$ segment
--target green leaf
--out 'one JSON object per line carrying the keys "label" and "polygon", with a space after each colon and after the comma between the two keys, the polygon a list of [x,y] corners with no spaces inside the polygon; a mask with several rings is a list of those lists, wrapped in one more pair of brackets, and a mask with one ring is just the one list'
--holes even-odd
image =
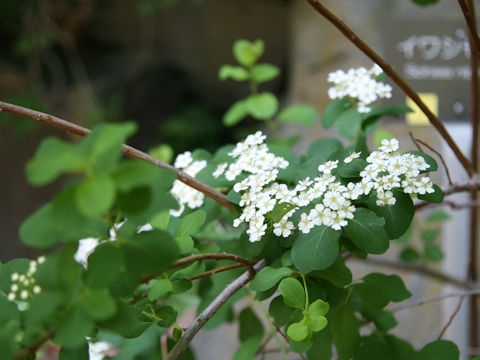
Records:
{"label": "green leaf", "polygon": [[249,338],[254,337],[263,336],[264,331],[263,326],[261,322],[251,308],[247,307],[240,313],[239,318],[239,338],[242,343],[246,342]]}
{"label": "green leaf", "polygon": [[280,73],[280,69],[276,66],[272,65],[273,64],[261,63],[263,64],[258,64],[253,66],[252,70],[252,77],[254,81],[258,84],[269,81],[277,77]]}
{"label": "green leaf", "polygon": [[96,168],[102,170],[113,162],[116,162],[121,153],[121,147],[128,137],[136,131],[137,126],[134,122],[116,123],[102,123],[95,126],[90,134],[82,140],[83,141],[77,145],[81,148],[83,147],[89,150],[90,161],[92,161],[96,164]]}
{"label": "green leaf", "polygon": [[220,68],[219,73],[219,79],[223,81],[228,79],[230,78],[236,81],[243,81],[247,80],[251,77],[250,76],[248,72],[245,68],[238,66],[226,65],[224,65]]}
{"label": "green leaf", "polygon": [[304,340],[309,336],[310,332],[309,327],[305,324],[304,320],[300,322],[291,324],[288,328],[287,330],[287,334],[289,337],[291,339],[298,342],[302,342]]}
{"label": "green leaf", "polygon": [[153,215],[149,222],[152,227],[159,230],[165,231],[167,230],[170,217],[169,211],[164,210],[166,211],[157,212],[154,216]]}
{"label": "green leaf", "polygon": [[321,315],[312,315],[310,319],[310,322],[309,327],[312,332],[318,332],[324,329],[328,324],[327,318],[325,316]]}
{"label": "green leaf", "polygon": [[344,287],[352,282],[352,274],[349,268],[345,266],[343,258],[339,255],[333,264],[324,270],[312,271],[311,276],[324,279],[330,282],[337,287]]}
{"label": "green leaf", "polygon": [[249,113],[247,106],[247,101],[245,100],[239,100],[230,106],[230,107],[224,115],[223,118],[223,124],[228,127],[236,125],[239,122],[246,117]]}
{"label": "green leaf", "polygon": [[242,343],[242,344],[236,351],[233,357],[233,360],[249,360],[254,359],[261,345],[262,337],[263,336],[254,336]]}
{"label": "green leaf", "polygon": [[115,183],[110,176],[103,174],[98,174],[87,179],[77,187],[75,194],[75,199],[78,207],[82,214],[88,217],[97,217],[106,212],[113,204],[116,194]]}
{"label": "green leaf", "polygon": [[418,151],[408,151],[407,153],[413,154],[417,156],[423,157],[426,162],[430,167],[427,170],[421,171],[421,173],[437,171],[438,169],[438,165],[434,158],[422,152]]}
{"label": "green leaf", "polygon": [[440,234],[441,233],[441,229],[437,228],[432,228],[430,229],[426,229],[421,232],[421,237],[424,244],[432,244],[435,240]]}
{"label": "green leaf", "polygon": [[90,359],[89,354],[89,347],[87,342],[85,340],[85,342],[80,348],[76,349],[68,349],[63,347],[61,348],[58,356],[58,360],[88,360]]}
{"label": "green leaf", "polygon": [[433,244],[429,244],[425,246],[425,256],[429,261],[434,262],[439,262],[443,260],[444,256],[444,254],[442,250],[439,245]]}
{"label": "green leaf", "polygon": [[154,282],[153,286],[149,289],[147,294],[149,302],[150,301],[152,301],[163,300],[167,298],[173,290],[173,286],[171,282],[169,280],[165,279],[159,279]]}
{"label": "green leaf", "polygon": [[246,99],[246,103],[245,105],[249,114],[253,117],[260,120],[265,120],[270,119],[274,116],[277,111],[278,107],[278,101],[276,97],[272,93],[266,92],[251,95]]}
{"label": "green leaf", "polygon": [[349,178],[360,177],[360,172],[364,170],[364,169],[368,164],[366,161],[361,158],[357,158],[350,161],[352,162],[346,163],[342,161],[341,161],[337,171],[339,175],[343,178]]}
{"label": "green leaf", "polygon": [[46,138],[38,148],[33,159],[28,162],[26,168],[26,174],[30,183],[37,186],[47,184],[55,180],[60,174],[67,173],[77,172],[86,168],[88,162],[86,156],[80,152],[74,145],[64,142],[56,138]]}
{"label": "green leaf", "polygon": [[390,207],[389,205],[383,206],[377,206],[375,201],[375,196],[371,196],[368,203],[368,207],[378,215],[383,217],[385,220],[385,225],[384,227],[390,239],[396,239],[403,235],[408,229],[414,216],[415,210],[413,203],[409,195],[397,190],[393,190],[393,194],[396,199],[396,203]]}
{"label": "green leaf", "polygon": [[206,212],[202,210],[198,210],[182,218],[175,231],[175,236],[190,235],[194,235],[200,231],[205,221],[206,217]]}
{"label": "green leaf", "polygon": [[327,268],[333,264],[337,257],[339,252],[339,240],[341,233],[340,231],[336,231],[329,227],[323,225],[315,227],[307,234],[299,234],[297,239],[292,248],[292,261],[299,271],[306,274],[313,270],[322,270]]}
{"label": "green leaf", "polygon": [[372,109],[372,110],[364,115],[364,120],[374,117],[387,116],[398,117],[404,114],[409,112],[413,112],[413,110],[406,105],[402,103],[398,103],[392,105],[376,107]]}
{"label": "green leaf", "polygon": [[377,129],[373,134],[373,143],[376,148],[379,148],[381,145],[381,141],[385,139],[389,140],[395,137],[391,132],[387,130],[382,128],[383,129]]}
{"label": "green leaf", "polygon": [[357,135],[361,129],[362,117],[360,113],[355,109],[351,109],[340,114],[335,124],[337,132],[344,138],[349,140],[353,140]]}
{"label": "green leaf", "polygon": [[389,248],[389,241],[388,236],[383,226],[385,223],[384,219],[378,216],[372,211],[365,208],[357,208],[354,214],[354,218],[348,220],[348,224],[345,228],[345,232],[357,247],[369,253],[376,254],[382,254]]}
{"label": "green leaf", "polygon": [[308,359],[317,360],[330,360],[332,357],[332,337],[331,332],[329,327],[320,332],[313,335],[313,342],[312,346],[308,351],[307,356],[308,354]]}
{"label": "green leaf", "polygon": [[270,316],[272,316],[274,320],[276,325],[281,327],[287,323],[290,315],[292,311],[292,308],[285,305],[284,301],[282,296],[278,296],[271,301],[269,308],[269,312]]}
{"label": "green leaf", "polygon": [[295,279],[291,278],[287,278],[282,280],[279,285],[279,290],[284,299],[285,304],[291,307],[302,309],[305,307],[305,292],[303,287],[299,281]]}
{"label": "green leaf", "polygon": [[183,279],[185,278],[181,279],[175,280],[172,282],[172,290],[173,294],[177,294],[185,292],[192,288],[192,282],[187,279]]}
{"label": "green leaf", "polygon": [[257,60],[261,57],[264,51],[264,44],[262,40],[258,39],[253,42],[244,39],[240,39],[235,42],[233,48],[233,53],[236,60],[242,65],[249,67],[255,64]]}
{"label": "green leaf", "polygon": [[418,199],[426,201],[433,203],[439,203],[443,202],[443,192],[439,186],[435,184],[433,184],[434,193],[419,194]]}
{"label": "green leaf", "polygon": [[269,267],[271,266],[266,266],[256,274],[255,278],[251,281],[250,288],[255,291],[265,291],[275,286],[280,280],[293,274],[295,272],[291,269],[286,267],[275,268]]}
{"label": "green leaf", "polygon": [[326,161],[330,158],[331,155],[335,153],[342,148],[342,144],[339,140],[332,138],[322,138],[312,142],[307,151],[307,155],[317,158],[318,163],[317,165]]}
{"label": "green leaf", "polygon": [[168,306],[163,306],[156,310],[155,313],[156,316],[162,320],[157,321],[157,325],[166,328],[170,327],[175,321],[177,316],[177,311],[171,306],[166,305]]}
{"label": "green leaf", "polygon": [[275,224],[276,223],[280,222],[281,220],[288,212],[297,207],[296,205],[289,203],[277,203],[271,213],[272,220]]}
{"label": "green leaf", "polygon": [[457,345],[450,341],[444,340],[438,340],[424,346],[419,353],[416,358],[416,360],[458,360],[460,355]]}
{"label": "green leaf", "polygon": [[117,311],[114,317],[100,323],[99,326],[117,333],[123,337],[128,338],[133,338],[137,337],[145,331],[150,326],[144,320],[141,310],[122,301],[117,301]]}
{"label": "green leaf", "polygon": [[20,238],[25,244],[32,247],[44,249],[53,246],[61,240],[58,233],[54,227],[54,219],[52,215],[52,203],[45,205],[25,220],[20,227]]}
{"label": "green leaf", "polygon": [[328,317],[333,342],[337,350],[338,356],[340,360],[344,360],[352,358],[356,352],[360,344],[360,338],[358,321],[350,308],[346,305],[342,305],[333,309],[332,310]]}
{"label": "green leaf", "polygon": [[174,151],[172,147],[170,145],[166,144],[162,144],[150,149],[148,152],[148,154],[166,163],[170,163],[173,159],[174,155]]}
{"label": "green leaf", "polygon": [[90,335],[94,328],[94,325],[80,308],[71,308],[65,315],[58,325],[56,333],[55,332],[54,342],[66,348],[79,348],[85,343],[85,337]]}
{"label": "green leaf", "polygon": [[331,127],[338,119],[342,113],[346,112],[352,105],[351,101],[347,99],[336,99],[328,104],[328,106],[326,107],[322,116],[322,121],[323,127],[327,129]]}
{"label": "green leaf", "polygon": [[439,2],[439,0],[410,0],[413,2],[418,5],[422,6],[426,6],[433,5]]}
{"label": "green leaf", "polygon": [[116,304],[106,289],[100,290],[88,290],[84,295],[81,301],[82,308],[85,312],[92,320],[96,321],[101,320],[105,320],[113,316],[117,309]]}
{"label": "green leaf", "polygon": [[319,116],[316,110],[313,106],[303,105],[292,105],[282,110],[279,114],[277,118],[278,122],[289,123],[296,123],[306,125],[314,125],[316,122]]}
{"label": "green leaf", "polygon": [[[330,308],[329,304],[321,299],[318,299],[315,301],[309,306],[308,311],[312,316],[325,316],[328,312]],[[318,331],[320,330],[315,330]]]}
{"label": "green leaf", "polygon": [[435,211],[429,214],[426,220],[426,221],[430,223],[433,222],[444,222],[450,220],[450,215],[444,211],[440,210],[436,211]]}
{"label": "green leaf", "polygon": [[176,237],[175,236],[175,241],[177,244],[181,253],[184,254],[191,254],[193,250],[194,246],[194,241],[190,235],[181,235]]}
{"label": "green leaf", "polygon": [[109,287],[117,278],[120,274],[122,268],[124,268],[124,262],[121,250],[111,242],[107,242],[98,245],[93,252],[88,258],[88,264],[86,274],[86,284],[93,289],[99,289]]}
{"label": "green leaf", "polygon": [[373,273],[364,277],[362,283],[354,285],[354,289],[360,296],[365,304],[373,308],[380,309],[386,306],[390,301],[397,302],[402,301],[410,297],[411,293],[406,289],[402,280],[396,275],[386,275],[378,273]]}
{"label": "green leaf", "polygon": [[417,251],[414,248],[408,247],[404,249],[403,249],[401,253],[400,254],[400,259],[404,262],[411,263],[415,262],[419,260],[420,256]]}

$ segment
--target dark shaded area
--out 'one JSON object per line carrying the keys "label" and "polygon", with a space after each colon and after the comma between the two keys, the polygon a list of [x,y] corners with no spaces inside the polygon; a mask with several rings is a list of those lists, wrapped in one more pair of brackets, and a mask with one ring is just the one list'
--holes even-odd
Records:
{"label": "dark shaded area", "polygon": [[[219,67],[225,63],[234,64],[231,45],[239,38],[253,39],[260,38],[265,41],[266,51],[262,61],[278,65],[284,71],[281,79],[264,85],[263,89],[281,95],[286,85],[288,18],[289,1],[265,0],[144,1],[122,0],[47,1],[21,0],[5,0],[0,6],[0,39],[3,49],[0,55],[0,99],[54,114],[76,123],[91,127],[97,122],[137,121],[140,130],[128,143],[143,150],[165,143],[170,144],[177,153],[196,148],[203,148],[212,151],[225,143],[232,142],[244,136],[255,123],[251,119],[233,128],[225,128],[221,122],[224,111],[235,101],[248,93],[248,86],[231,81],[219,82],[217,74]],[[62,181],[48,187],[34,188],[27,184],[24,173],[25,164],[33,155],[40,141],[48,135],[68,137],[54,129],[49,129],[29,121],[0,113],[0,163],[3,170],[0,186],[1,195],[0,217],[1,235],[0,260],[4,261],[22,255],[33,255],[20,244],[17,231],[22,221],[58,191]]]}

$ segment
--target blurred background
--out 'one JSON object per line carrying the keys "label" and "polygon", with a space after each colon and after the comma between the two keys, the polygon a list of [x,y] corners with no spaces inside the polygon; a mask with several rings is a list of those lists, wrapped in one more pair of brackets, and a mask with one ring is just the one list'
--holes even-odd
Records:
{"label": "blurred background", "polygon": [[[235,64],[231,47],[237,39],[263,39],[266,49],[261,61],[274,64],[281,69],[281,76],[263,85],[261,89],[278,95],[282,107],[293,103],[314,105],[320,114],[328,103],[326,78],[329,72],[361,66],[371,67],[372,63],[303,0],[1,0],[0,8],[0,100],[46,112],[87,127],[103,122],[136,121],[140,129],[128,143],[146,152],[162,144],[169,144],[175,154],[200,147],[212,151],[223,144],[235,142],[262,125],[250,118],[229,129],[222,124],[222,116],[232,103],[250,93],[247,84],[218,80],[218,70],[222,64]],[[36,256],[32,251],[22,246],[18,236],[18,229],[22,221],[56,193],[62,184],[62,179],[47,187],[35,188],[26,183],[24,168],[42,139],[50,135],[68,139],[68,135],[29,120],[0,113],[0,260],[5,261],[20,256]],[[425,35],[461,37],[462,16],[456,2],[444,0],[433,6],[418,7],[409,0],[386,1],[382,0],[330,0],[322,2],[338,15],[402,73],[402,51],[398,47],[398,41],[412,38],[409,30]],[[469,153],[468,112],[468,79],[411,79],[413,87],[427,93],[436,92],[439,87],[450,89],[447,95],[437,92],[441,103],[452,104],[438,114],[462,144],[464,152]],[[397,328],[400,336],[407,336],[419,345],[432,340],[428,329],[440,329],[455,306],[456,302],[448,307],[434,306],[411,312],[405,326]],[[407,123],[404,119],[388,119],[381,124],[401,139],[404,148],[413,148],[409,132],[445,153],[457,182],[464,178],[462,171],[453,167],[454,160],[428,124],[419,120]],[[282,134],[303,133],[304,141],[295,148],[300,152],[313,140],[335,132],[324,130],[319,123],[310,128],[290,125],[281,127]],[[457,267],[467,255],[460,250],[468,248],[457,241],[441,268],[463,278],[466,266]],[[441,284],[410,274],[408,284],[415,297],[442,291]],[[467,210],[460,210],[443,233],[467,241]],[[467,311],[457,317],[458,327],[452,326],[450,332],[465,340]],[[228,353],[235,349],[235,343],[218,341],[216,351]],[[199,334],[198,343],[211,341],[220,334]],[[405,102],[405,96],[396,88],[396,101]],[[454,61],[469,64],[464,53]],[[415,317],[424,315],[421,327]],[[216,358],[205,353],[198,358]],[[437,24],[451,24],[447,28]]]}

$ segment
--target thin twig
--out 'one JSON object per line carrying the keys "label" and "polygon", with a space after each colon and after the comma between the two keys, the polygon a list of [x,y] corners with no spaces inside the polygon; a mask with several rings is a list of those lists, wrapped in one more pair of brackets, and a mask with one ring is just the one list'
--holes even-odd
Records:
{"label": "thin twig", "polygon": [[165,359],[168,355],[168,346],[167,341],[168,339],[167,332],[166,332],[160,336],[160,340],[161,350],[162,359]]}
{"label": "thin twig", "polygon": [[421,99],[417,92],[416,93],[397,72],[379,55],[356,34],[340,19],[326,8],[326,7],[316,0],[307,0],[310,5],[318,12],[336,27],[358,48],[366,55],[381,67],[388,76],[409,96],[428,118],[430,122],[450,147],[459,161],[468,173],[471,178],[474,174],[474,170],[470,162],[463,154],[443,124]]}
{"label": "thin twig", "polygon": [[[122,145],[122,151],[124,155],[131,158],[145,161],[157,167],[169,169],[178,175],[178,180],[197,190],[233,211],[235,210],[231,203],[227,200],[226,196],[218,191],[203,183],[191,176],[169,164],[159,160],[150,155],[128,145]],[[39,122],[59,129],[69,133],[81,136],[85,136],[89,134],[91,130],[51,115],[30,109],[16,105],[3,102],[0,101],[0,110]]]}
{"label": "thin twig", "polygon": [[222,272],[241,267],[246,266],[243,264],[234,264],[232,265],[226,266],[215,269],[208,271],[205,272],[199,275],[191,277],[188,280],[192,281],[197,279],[216,274]]}
{"label": "thin twig", "polygon": [[360,261],[375,265],[413,272],[436,279],[443,282],[448,283],[467,289],[474,289],[476,285],[475,283],[463,281],[446,274],[417,265],[413,264],[409,264],[396,262],[384,259],[367,257],[367,259],[363,259],[352,257],[352,260]]}
{"label": "thin twig", "polygon": [[[461,184],[454,184],[450,186],[446,186],[441,189],[445,197],[452,194],[462,192],[471,192],[480,190],[480,178],[476,176]],[[425,201],[421,201],[415,205],[415,209],[417,210],[425,207],[431,205],[431,203]]]}
{"label": "thin twig", "polygon": [[446,331],[451,324],[458,313],[462,305],[465,296],[461,296],[458,304],[452,315],[450,317],[448,321],[437,338],[437,340],[440,340],[443,336]]}
{"label": "thin twig", "polygon": [[456,292],[444,294],[439,295],[435,296],[411,300],[399,306],[388,310],[392,312],[396,312],[411,308],[417,306],[436,301],[442,300],[453,297],[463,297],[476,295],[480,294],[480,289],[476,289],[468,291],[460,292]]}
{"label": "thin twig", "polygon": [[[187,330],[184,333],[170,352],[165,360],[176,360],[184,351],[195,335],[218,310],[233,294],[245,286],[248,282],[252,280],[254,276],[251,272],[247,271],[227,286],[207,307],[193,322]],[[266,264],[265,260],[261,260],[251,267],[255,273],[262,269]]]}
{"label": "thin twig", "polygon": [[233,261],[246,266],[249,267],[253,266],[257,261],[248,259],[237,255],[223,252],[224,253],[211,253],[197,254],[186,257],[178,260],[170,266],[171,268],[180,267],[187,265],[196,261],[203,260],[213,260],[217,261],[222,260],[228,260]]}
{"label": "thin twig", "polygon": [[459,203],[452,201],[447,200],[440,203],[431,203],[422,201],[415,204],[415,209],[416,211],[421,210],[427,207],[438,206],[448,206],[452,209],[455,210],[459,210],[467,208],[480,207],[480,202],[478,201],[472,202],[472,201],[465,203]]}
{"label": "thin twig", "polygon": [[412,141],[416,147],[418,151],[423,152],[423,151],[417,141],[417,139],[416,139],[411,131],[409,131],[409,135]]}
{"label": "thin twig", "polygon": [[472,56],[476,53],[480,53],[480,40],[476,29],[474,17],[473,12],[471,12],[466,3],[465,0],[458,0],[458,2],[462,10],[463,16],[464,14],[465,21],[468,27],[470,35],[472,38],[473,47]]}
{"label": "thin twig", "polygon": [[48,331],[39,341],[32,345],[28,347],[24,348],[17,353],[14,358],[16,360],[23,359],[34,353],[38,350],[48,341],[54,336],[54,332],[52,331]]}
{"label": "thin twig", "polygon": [[257,351],[256,355],[258,355],[262,353],[266,353],[268,350],[264,348],[268,345],[268,344],[274,337],[274,335],[273,334],[269,334],[264,340],[261,345],[259,349]]}
{"label": "thin twig", "polygon": [[453,186],[453,183],[450,174],[449,169],[443,157],[438,151],[428,144],[421,140],[417,138],[416,141],[421,144],[425,146],[430,150],[436,154],[440,159],[445,169],[448,182],[450,186]]}

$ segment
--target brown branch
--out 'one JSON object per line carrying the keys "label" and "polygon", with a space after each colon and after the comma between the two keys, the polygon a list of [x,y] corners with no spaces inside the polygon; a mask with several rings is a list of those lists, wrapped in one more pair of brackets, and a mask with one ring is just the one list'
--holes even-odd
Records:
{"label": "brown branch", "polygon": [[232,295],[239,290],[244,287],[247,283],[253,279],[256,273],[266,266],[265,260],[261,260],[252,266],[253,274],[249,271],[245,272],[238,278],[228,285],[202,312],[192,323],[175,345],[170,352],[165,360],[177,360],[179,357],[187,347],[195,335]]}
{"label": "brown branch", "polygon": [[222,272],[241,267],[246,266],[243,264],[238,263],[240,264],[235,264],[227,266],[222,267],[208,271],[205,272],[199,275],[191,277],[187,280],[191,281],[208,276],[216,274]]}
{"label": "brown branch", "polygon": [[474,12],[469,9],[465,0],[458,0],[459,6],[460,6],[465,19],[465,21],[469,30],[469,35],[471,36],[473,48],[474,51],[471,52],[472,56],[476,53],[478,54],[480,51],[480,39],[477,32],[476,27],[475,21]]}
{"label": "brown branch", "polygon": [[458,210],[467,208],[480,207],[480,202],[478,201],[473,202],[471,201],[467,203],[457,203],[453,201],[448,201],[448,200],[441,203],[420,202],[414,206],[417,211],[423,209],[427,207],[438,206],[448,206],[452,209],[454,210]]}
{"label": "brown branch", "polygon": [[23,359],[34,353],[38,350],[48,341],[54,336],[54,332],[52,331],[48,331],[39,341],[32,345],[28,347],[24,348],[17,353],[14,358],[16,360]]}
{"label": "brown branch", "polygon": [[416,147],[418,151],[424,152],[423,151],[417,141],[417,139],[416,139],[411,131],[409,131],[409,135],[412,141]]}
{"label": "brown branch", "polygon": [[473,167],[467,158],[463,154],[443,124],[421,99],[419,95],[406,82],[388,63],[360,38],[340,19],[326,8],[326,7],[316,0],[307,0],[310,5],[318,12],[336,27],[358,48],[367,56],[380,66],[389,77],[409,96],[428,118],[430,122],[450,147],[459,161],[468,173],[471,178],[474,174]]}
{"label": "brown branch", "polygon": [[446,324],[437,338],[437,340],[441,340],[441,339],[448,328],[451,324],[458,313],[464,300],[465,296],[461,296],[460,299],[460,300],[456,308]]}
{"label": "brown branch", "polygon": [[257,261],[241,257],[237,255],[223,252],[224,253],[211,253],[197,254],[186,257],[178,260],[170,266],[171,268],[180,267],[187,265],[196,261],[203,260],[213,260],[217,261],[224,260],[228,260],[233,261],[248,267],[252,267]]}
{"label": "brown branch", "polygon": [[402,263],[392,261],[378,258],[371,258],[363,259],[352,257],[352,260],[360,261],[375,265],[387,267],[416,273],[421,275],[426,276],[433,278],[442,282],[448,283],[467,289],[474,289],[476,284],[471,282],[467,282],[437,271],[429,269],[419,265]]}
{"label": "brown branch", "polygon": [[[442,187],[442,191],[445,197],[452,194],[462,192],[478,192],[480,189],[480,178],[476,176],[469,180],[465,183],[461,184],[454,184],[451,186]],[[422,201],[415,204],[415,209],[418,210],[433,204],[428,202]],[[472,204],[476,202],[474,201]]]}
{"label": "brown branch", "polygon": [[440,159],[445,169],[449,185],[452,186],[453,184],[448,167],[443,157],[438,151],[428,144],[417,138],[416,141],[421,144],[425,146],[430,150],[436,154]]}
{"label": "brown branch", "polygon": [[462,292],[456,292],[438,295],[430,297],[415,299],[409,301],[392,309],[388,310],[392,312],[396,312],[408,309],[412,307],[422,305],[428,303],[437,301],[442,300],[453,297],[463,297],[476,295],[480,294],[480,289],[471,290]]}
{"label": "brown branch", "polygon": [[[227,200],[226,196],[218,191],[203,183],[191,176],[169,164],[159,160],[152,156],[128,145],[123,145],[122,150],[124,155],[131,158],[145,161],[157,167],[165,168],[178,174],[178,180],[206,195],[222,205],[235,212],[235,210],[231,203]],[[85,136],[89,134],[91,130],[51,115],[30,109],[16,105],[3,102],[0,101],[0,111],[6,112],[26,118],[57,128],[68,133],[81,136]]]}

